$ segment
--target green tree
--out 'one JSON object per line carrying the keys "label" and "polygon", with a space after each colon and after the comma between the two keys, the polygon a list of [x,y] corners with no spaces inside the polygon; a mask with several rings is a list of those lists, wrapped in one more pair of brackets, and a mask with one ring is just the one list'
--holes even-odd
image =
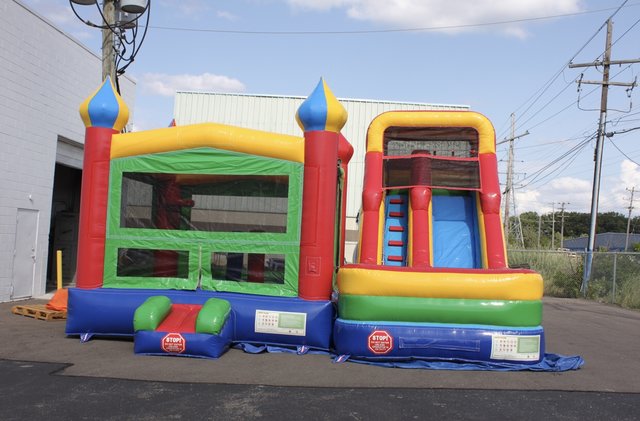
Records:
{"label": "green tree", "polygon": [[598,213],[598,219],[597,224],[598,232],[611,232],[622,233],[626,232],[627,218],[623,215],[619,213],[615,212],[607,212],[603,213]]}
{"label": "green tree", "polygon": [[571,212],[565,212],[565,217],[564,234],[565,238],[574,238],[582,236],[588,235],[590,223],[590,214],[585,213]]}
{"label": "green tree", "polygon": [[[538,248],[538,230],[540,230],[540,249],[551,248],[552,226],[555,230],[555,248],[561,247],[561,216],[559,212],[555,213],[555,225],[553,222],[554,216],[551,212],[541,215],[536,212],[531,211],[520,214],[520,218],[525,248],[530,249]],[[588,235],[590,227],[590,213],[565,212],[564,223],[564,239],[575,238]],[[611,232],[626,233],[627,216],[616,212],[606,212],[598,214],[597,227],[597,233]],[[632,218],[630,233],[640,232],[640,216]],[[509,247],[521,247],[515,241],[515,239],[510,237]],[[517,217],[510,217],[511,224],[519,223]]]}

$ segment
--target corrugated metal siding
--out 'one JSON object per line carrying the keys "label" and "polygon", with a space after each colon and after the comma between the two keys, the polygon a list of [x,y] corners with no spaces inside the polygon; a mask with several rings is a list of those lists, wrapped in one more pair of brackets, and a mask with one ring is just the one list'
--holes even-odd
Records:
{"label": "corrugated metal siding", "polygon": [[[300,104],[304,101],[303,97],[235,94],[177,92],[175,99],[174,115],[177,125],[184,125],[211,122],[298,136],[303,135],[295,119],[295,115]],[[386,111],[417,110],[467,110],[469,106],[417,103],[411,103],[350,99],[339,99],[350,115],[342,133],[354,147],[354,155],[349,166],[347,213],[348,217],[355,218],[360,207],[364,170],[364,157],[366,150],[366,133],[370,123],[378,115]]]}

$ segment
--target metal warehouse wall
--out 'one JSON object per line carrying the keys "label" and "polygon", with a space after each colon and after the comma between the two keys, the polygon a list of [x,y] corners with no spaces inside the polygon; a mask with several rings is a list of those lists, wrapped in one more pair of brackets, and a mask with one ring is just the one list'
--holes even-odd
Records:
{"label": "metal warehouse wall", "polygon": [[[53,190],[56,163],[79,170],[82,163],[84,127],[77,111],[81,102],[98,88],[101,81],[101,58],[16,0],[2,0],[0,4],[0,187],[0,302],[45,294]],[[124,77],[121,81],[125,102],[134,104],[135,83]]]}
{"label": "metal warehouse wall", "polygon": [[[305,97],[188,92],[178,92],[175,98],[174,115],[177,125],[184,125],[211,122],[298,136],[303,135],[295,120],[295,115],[300,104],[304,101]],[[349,168],[348,198],[347,203],[348,229],[355,229],[354,221],[360,207],[364,167],[364,157],[366,150],[366,131],[373,118],[386,111],[399,110],[468,110],[469,106],[397,102],[351,99],[339,99],[348,112],[348,120],[342,132],[355,149]]]}

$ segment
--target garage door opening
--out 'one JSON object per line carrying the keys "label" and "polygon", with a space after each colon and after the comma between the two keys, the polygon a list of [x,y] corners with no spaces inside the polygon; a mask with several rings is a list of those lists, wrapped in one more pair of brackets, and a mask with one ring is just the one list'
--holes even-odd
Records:
{"label": "garage door opening", "polygon": [[49,252],[47,272],[47,282],[46,289],[48,293],[56,288],[56,250],[62,250],[63,286],[66,287],[75,284],[75,277],[77,253],[78,220],[79,216],[82,171],[56,162],[52,200],[50,232],[49,237]]}

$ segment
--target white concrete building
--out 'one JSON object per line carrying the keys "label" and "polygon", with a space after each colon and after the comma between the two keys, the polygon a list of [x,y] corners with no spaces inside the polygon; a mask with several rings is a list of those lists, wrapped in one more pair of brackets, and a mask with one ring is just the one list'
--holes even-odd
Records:
{"label": "white concrete building", "polygon": [[[288,96],[208,93],[183,91],[177,93],[175,98],[174,113],[176,125],[184,125],[211,122],[279,133],[301,136],[302,132],[295,120],[297,109],[307,97]],[[349,165],[346,234],[347,245],[345,255],[350,262],[358,237],[356,218],[360,208],[364,170],[364,163],[366,148],[366,135],[369,124],[378,115],[386,111],[423,110],[469,110],[467,105],[454,105],[399,102],[338,98],[348,113],[348,121],[341,132],[354,147],[354,154]],[[310,91],[315,87],[311,80]]]}
{"label": "white concrete building", "polygon": [[[17,0],[2,0],[0,4],[0,302],[40,296],[55,285],[55,249],[62,249],[64,258],[64,280],[66,284],[72,282],[75,270],[77,217],[79,207],[84,135],[84,126],[79,116],[78,109],[81,102],[99,87],[101,80],[101,58],[80,43]],[[123,96],[128,105],[134,103],[135,84],[129,78],[120,78]]]}

